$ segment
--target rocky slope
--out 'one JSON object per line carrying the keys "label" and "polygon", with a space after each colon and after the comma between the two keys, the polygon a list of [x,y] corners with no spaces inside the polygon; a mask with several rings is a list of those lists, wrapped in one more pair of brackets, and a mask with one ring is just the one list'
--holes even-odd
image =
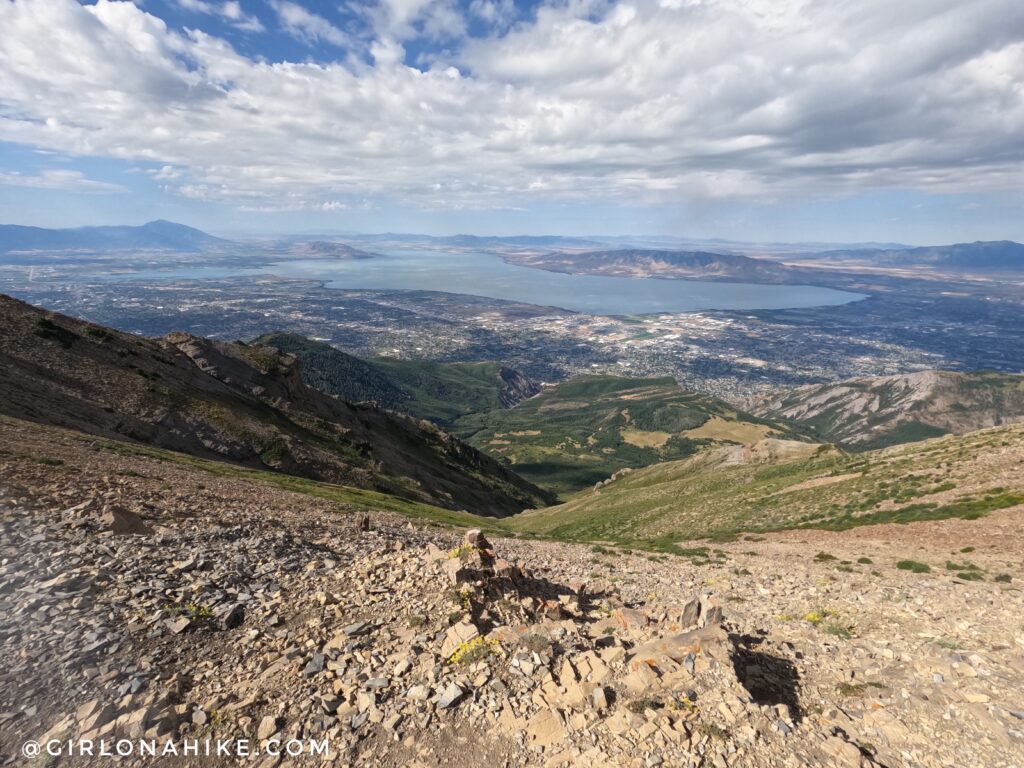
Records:
{"label": "rocky slope", "polygon": [[550,497],[491,459],[430,424],[383,411],[372,405],[352,405],[304,385],[295,359],[265,347],[221,343],[185,334],[171,334],[161,339],[141,338],[44,311],[6,297],[0,297],[0,391],[0,413],[110,437],[117,436],[202,457],[226,459],[251,467],[263,467],[310,478],[378,490],[452,509],[467,509],[480,514],[502,516],[544,503]]}
{"label": "rocky slope", "polygon": [[989,372],[966,373],[946,371],[925,371],[916,373],[881,377],[866,377],[834,383],[805,386],[755,402],[749,410],[763,417],[793,421],[814,430],[822,439],[860,450],[916,440],[948,433],[961,434],[975,430],[1024,420],[1024,375]]}
{"label": "rocky slope", "polygon": [[[411,524],[388,513],[373,513],[368,523],[357,510],[239,478],[218,478],[158,458],[113,452],[78,435],[9,420],[0,423],[0,753],[14,757],[27,739],[168,739],[182,750],[187,740],[248,741],[253,765],[493,766],[752,766],[1015,766],[1024,750],[1024,686],[1020,507],[981,519],[874,526],[843,532],[802,531],[751,537],[713,549],[704,565],[681,556],[630,554],[617,549],[484,537]],[[262,750],[290,739],[328,741],[327,756],[273,757]],[[118,760],[119,765],[238,765],[238,758],[135,757]],[[109,759],[61,758],[59,765],[109,764]],[[899,567],[909,557],[933,570],[921,573]]]}

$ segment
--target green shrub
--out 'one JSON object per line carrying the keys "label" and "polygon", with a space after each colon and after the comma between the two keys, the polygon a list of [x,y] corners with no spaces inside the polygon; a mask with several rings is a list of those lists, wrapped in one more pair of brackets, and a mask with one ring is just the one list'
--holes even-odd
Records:
{"label": "green shrub", "polygon": [[927,573],[931,572],[931,568],[926,564],[911,560],[901,560],[896,565],[897,569],[909,571],[915,573]]}

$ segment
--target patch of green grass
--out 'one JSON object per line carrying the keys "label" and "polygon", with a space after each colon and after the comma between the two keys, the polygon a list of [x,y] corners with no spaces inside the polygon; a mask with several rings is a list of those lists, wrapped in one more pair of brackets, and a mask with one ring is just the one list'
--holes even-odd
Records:
{"label": "patch of green grass", "polygon": [[962,572],[956,573],[956,577],[962,580],[969,581],[984,581],[984,577],[983,574],[977,571],[966,571]]}
{"label": "patch of green grass", "polygon": [[[905,494],[910,487],[931,488],[937,464],[951,464],[945,471],[958,475],[974,472],[992,431],[945,439],[938,454],[932,445],[908,445],[881,454],[869,453],[852,456],[810,445],[804,452],[788,447],[775,463],[734,464],[722,461],[723,452],[709,451],[687,460],[665,462],[636,470],[599,489],[582,491],[560,505],[518,516],[510,521],[510,527],[568,541],[622,541],[637,549],[669,551],[690,541],[757,537],[772,531],[795,529],[847,530],[863,525],[908,523],[959,517],[972,520],[990,512],[1024,502],[1024,485],[982,488],[945,503],[920,501],[893,505],[894,488]],[[1024,449],[1024,426],[997,427],[997,433]],[[803,488],[807,482],[830,476],[842,478],[839,482]]]}
{"label": "patch of green grass", "polygon": [[976,565],[967,561],[960,564],[950,561],[946,561],[945,568],[951,571],[980,571],[981,569]]}
{"label": "patch of green grass", "polygon": [[838,559],[834,556],[828,553],[824,552],[820,552],[815,555],[814,560],[818,562],[823,562],[834,561]]}
{"label": "patch of green grass", "polygon": [[909,571],[913,573],[928,573],[932,570],[927,564],[911,560],[901,560],[896,565],[897,569]]}
{"label": "patch of green grass", "polygon": [[1012,583],[1012,575],[1003,573],[995,576],[993,580],[1000,583]]}
{"label": "patch of green grass", "polygon": [[873,564],[873,560],[868,557],[861,557],[857,559],[857,563],[867,565]]}

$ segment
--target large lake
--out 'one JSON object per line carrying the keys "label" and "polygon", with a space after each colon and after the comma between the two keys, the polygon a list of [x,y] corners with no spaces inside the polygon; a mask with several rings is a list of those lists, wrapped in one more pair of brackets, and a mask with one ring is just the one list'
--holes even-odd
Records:
{"label": "large lake", "polygon": [[475,295],[605,315],[623,315],[722,309],[736,310],[775,309],[842,305],[865,297],[860,294],[812,286],[709,282],[561,274],[508,264],[494,254],[404,249],[384,251],[379,258],[351,261],[328,259],[288,259],[262,268],[224,268],[220,267],[143,271],[119,274],[118,279],[214,278],[261,274],[321,280],[332,289],[399,289],[440,291]]}

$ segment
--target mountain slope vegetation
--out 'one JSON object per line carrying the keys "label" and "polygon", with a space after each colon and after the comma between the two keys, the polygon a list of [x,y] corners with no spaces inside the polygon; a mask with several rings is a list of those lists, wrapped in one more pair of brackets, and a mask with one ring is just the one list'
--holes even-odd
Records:
{"label": "mountain slope vegetation", "polygon": [[568,494],[601,481],[623,468],[638,467],[691,455],[707,446],[722,443],[745,443],[769,436],[793,437],[795,433],[785,425],[743,414],[719,399],[682,390],[671,377],[642,379],[608,376],[583,376],[558,384],[510,409],[468,416],[459,420],[453,430],[473,445],[509,463],[518,472],[538,484]]}
{"label": "mountain slope vegetation", "polygon": [[446,508],[500,517],[546,503],[550,497],[490,458],[429,423],[382,410],[372,405],[355,405],[327,395],[302,383],[296,359],[267,346],[221,343],[179,332],[160,339],[143,338],[44,311],[7,297],[0,297],[0,391],[4,391],[0,413],[110,438],[118,438],[213,459],[392,494]]}
{"label": "mountain slope vegetation", "polygon": [[256,338],[256,343],[267,345],[296,356],[300,360],[303,379],[307,384],[328,393],[354,402],[374,400],[383,408],[401,411],[448,427],[463,415],[508,407],[539,391],[539,386],[523,374],[496,363],[486,362],[451,363],[383,358],[363,360],[336,349],[327,344],[288,333],[269,333]]}
{"label": "mountain slope vegetation", "polygon": [[994,510],[1024,505],[1024,476],[1019,471],[1024,453],[1024,425],[1013,425],[851,455],[830,446],[768,439],[748,446],[724,446],[705,451],[688,459],[664,463],[625,473],[603,486],[579,493],[563,505],[523,513],[512,524],[520,532],[571,540],[600,542],[680,553],[678,543],[703,538],[730,539],[742,532],[753,533],[796,528],[846,529],[863,525],[963,517],[971,519]]}
{"label": "mountain slope vegetation", "polygon": [[763,417],[793,421],[813,430],[820,438],[856,450],[865,450],[951,433],[960,434],[988,427],[1024,420],[1024,375],[993,372],[973,372],[925,371],[916,373],[881,377],[864,377],[840,382],[806,386],[762,400],[752,406],[751,411]]}

